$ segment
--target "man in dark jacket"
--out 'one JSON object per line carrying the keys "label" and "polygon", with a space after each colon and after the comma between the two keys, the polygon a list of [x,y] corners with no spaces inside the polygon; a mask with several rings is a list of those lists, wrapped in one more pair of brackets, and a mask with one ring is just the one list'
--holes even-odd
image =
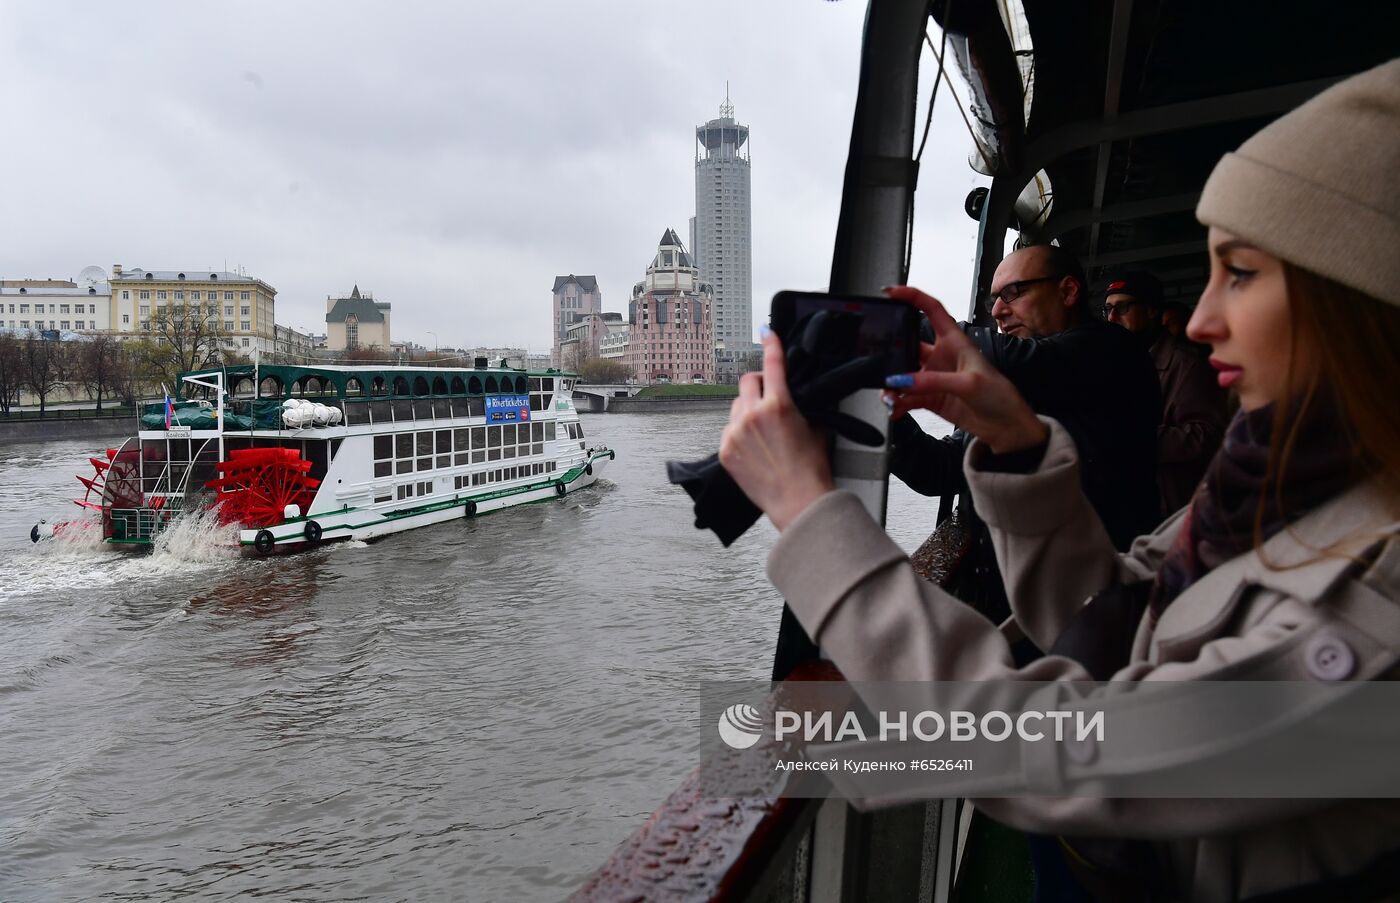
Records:
{"label": "man in dark jacket", "polygon": [[[1090,316],[1086,278],[1075,257],[1057,246],[1032,246],[1006,256],[995,271],[987,304],[998,329],[964,324],[963,329],[986,357],[1014,384],[1037,413],[1057,419],[1073,437],[1080,452],[1082,485],[1116,547],[1125,551],[1135,536],[1152,530],[1160,520],[1155,467],[1160,398],[1155,371],[1142,345],[1117,327]],[[970,512],[961,460],[969,438],[959,431],[941,439],[930,437],[907,415],[892,423],[890,471],[919,493],[945,498],[961,493]],[[998,573],[984,526],[974,522],[974,547],[955,592],[994,619],[1008,613]]]}
{"label": "man in dark jacket", "polygon": [[1228,418],[1224,394],[1206,357],[1188,342],[1174,338],[1164,327],[1161,284],[1152,274],[1144,272],[1121,272],[1110,277],[1104,305],[1107,320],[1125,327],[1145,344],[1154,362],[1160,385],[1163,407],[1162,419],[1158,427],[1157,478],[1163,517],[1186,505],[1221,443]]}

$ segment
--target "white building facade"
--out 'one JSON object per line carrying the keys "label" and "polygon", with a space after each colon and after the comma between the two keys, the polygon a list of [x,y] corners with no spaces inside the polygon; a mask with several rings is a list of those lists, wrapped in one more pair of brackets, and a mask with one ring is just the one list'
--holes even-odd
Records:
{"label": "white building facade", "polygon": [[94,282],[81,286],[74,282],[63,280],[8,280],[0,283],[0,326],[12,329],[56,330],[62,332],[96,333],[107,329],[110,317],[111,291],[108,282]]}

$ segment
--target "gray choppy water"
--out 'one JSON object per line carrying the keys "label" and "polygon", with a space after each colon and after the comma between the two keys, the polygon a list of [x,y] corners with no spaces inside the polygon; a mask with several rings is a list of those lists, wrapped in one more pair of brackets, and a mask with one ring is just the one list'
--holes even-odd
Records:
{"label": "gray choppy water", "polygon": [[[5,901],[174,898],[552,900],[577,887],[694,766],[693,681],[767,677],[781,602],[762,574],[774,533],[765,522],[728,550],[692,528],[688,500],[665,482],[661,461],[712,452],[726,415],[715,412],[698,415],[605,415],[585,418],[587,433],[619,450],[605,482],[563,500],[280,559],[233,558],[205,531],[186,531],[149,556],[125,556],[82,541],[31,546],[27,530],[42,515],[72,516],[76,479],[101,441],[0,447],[0,896]],[[895,485],[890,504],[891,533],[907,550],[916,547],[934,523],[934,504]]]}

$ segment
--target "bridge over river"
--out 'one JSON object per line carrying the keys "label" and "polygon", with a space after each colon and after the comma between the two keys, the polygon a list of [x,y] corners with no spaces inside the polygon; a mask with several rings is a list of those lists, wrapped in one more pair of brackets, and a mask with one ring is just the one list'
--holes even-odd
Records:
{"label": "bridge over river", "polygon": [[579,382],[573,388],[573,398],[577,411],[589,413],[602,413],[607,411],[611,398],[630,398],[642,390],[645,386],[625,384],[587,384]]}

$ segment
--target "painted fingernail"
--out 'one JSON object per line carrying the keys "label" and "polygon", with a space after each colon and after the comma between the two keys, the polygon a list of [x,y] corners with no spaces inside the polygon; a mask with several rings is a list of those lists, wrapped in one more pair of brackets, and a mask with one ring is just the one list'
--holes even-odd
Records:
{"label": "painted fingernail", "polygon": [[912,374],[898,374],[887,377],[885,383],[886,387],[896,389],[903,389],[912,387],[914,382]]}
{"label": "painted fingernail", "polygon": [[759,326],[759,333],[760,339],[765,339],[772,334],[772,329],[766,324],[764,324]]}

